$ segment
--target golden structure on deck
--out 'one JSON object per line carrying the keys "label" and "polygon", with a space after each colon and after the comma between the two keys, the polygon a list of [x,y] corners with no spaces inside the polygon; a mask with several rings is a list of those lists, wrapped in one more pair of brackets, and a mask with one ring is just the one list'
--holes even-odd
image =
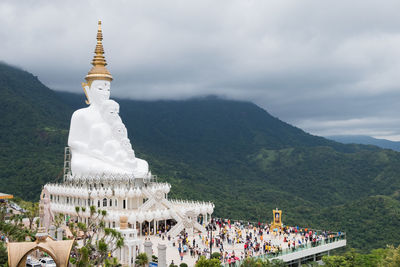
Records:
{"label": "golden structure on deck", "polygon": [[53,259],[57,267],[67,267],[69,262],[70,253],[74,240],[67,240],[55,241],[45,233],[44,228],[40,227],[38,232],[36,236],[36,241],[32,242],[11,242],[7,244],[8,250],[8,263],[10,267],[26,267],[26,261],[27,257],[32,251],[39,250],[45,252]]}
{"label": "golden structure on deck", "polygon": [[282,210],[278,210],[278,208],[277,207],[274,211],[273,209],[273,220],[271,226],[272,224],[272,228],[278,228],[282,227]]}

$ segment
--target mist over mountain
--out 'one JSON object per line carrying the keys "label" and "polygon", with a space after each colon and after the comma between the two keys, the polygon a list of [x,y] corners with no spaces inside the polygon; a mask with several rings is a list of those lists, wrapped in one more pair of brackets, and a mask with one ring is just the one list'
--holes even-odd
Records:
{"label": "mist over mountain", "polygon": [[[116,98],[120,105],[120,114],[126,126],[136,155],[148,161],[153,174],[172,185],[170,197],[211,201],[215,203],[215,216],[258,221],[271,221],[272,209],[277,207],[283,210],[284,224],[306,226],[322,229],[347,231],[350,246],[366,249],[383,247],[387,244],[399,245],[400,233],[392,230],[399,227],[400,201],[400,153],[368,145],[344,144],[309,134],[278,119],[253,103],[207,97],[182,101],[140,101]],[[0,192],[10,193],[27,200],[38,200],[41,188],[46,182],[62,180],[63,154],[67,141],[70,118],[74,110],[85,106],[83,93],[79,95],[52,91],[31,74],[4,64],[0,64]],[[383,238],[375,238],[378,232]]]}
{"label": "mist over mountain", "polygon": [[336,136],[326,136],[327,139],[334,140],[334,141],[346,144],[359,144],[372,145],[380,147],[386,149],[391,149],[396,151],[400,151],[400,142],[392,141],[384,139],[379,139],[368,136],[360,135],[338,135]]}

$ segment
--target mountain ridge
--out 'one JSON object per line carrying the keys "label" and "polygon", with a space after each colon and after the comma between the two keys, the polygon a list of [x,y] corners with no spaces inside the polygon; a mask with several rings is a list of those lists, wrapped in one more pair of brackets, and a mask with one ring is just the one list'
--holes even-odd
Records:
{"label": "mountain ridge", "polygon": [[370,136],[362,135],[338,135],[334,136],[326,136],[326,138],[334,141],[346,144],[355,144],[374,145],[384,149],[391,149],[400,152],[400,142],[398,141],[393,141],[385,139],[375,138]]}
{"label": "mountain ridge", "polygon": [[[367,205],[377,201],[379,195],[389,198],[381,207],[387,215],[391,207],[398,209],[396,194],[400,191],[400,153],[371,146],[342,144],[320,137],[315,137],[272,116],[268,112],[252,103],[212,98],[180,101],[144,101],[116,99],[120,105],[120,114],[126,126],[137,156],[148,161],[153,173],[159,175],[159,180],[172,183],[170,197],[211,201],[215,203],[215,216],[258,221],[271,219],[271,209],[278,207],[284,210],[284,222],[290,225],[313,226],[320,228],[349,231],[349,245],[362,248],[372,236],[361,232],[363,227],[349,230],[345,220],[362,209],[372,213],[370,217],[361,217],[360,220],[373,220],[374,232],[384,227],[379,219],[379,209],[369,209]],[[84,106],[84,96],[50,90],[32,75],[0,64],[0,104],[4,107],[1,111],[3,115],[0,125],[0,190],[26,199],[37,200],[41,188],[46,182],[60,180],[63,163],[63,154],[67,141],[69,121],[73,111]],[[386,246],[385,240],[364,247],[367,249]],[[400,239],[400,234],[394,233],[390,242],[396,238]],[[398,223],[393,220],[392,225],[397,228]],[[336,220],[337,224],[332,224],[331,220]]]}

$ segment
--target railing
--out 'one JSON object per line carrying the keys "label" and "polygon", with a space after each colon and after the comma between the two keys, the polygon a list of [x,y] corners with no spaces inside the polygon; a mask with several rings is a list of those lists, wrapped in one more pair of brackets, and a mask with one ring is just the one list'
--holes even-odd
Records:
{"label": "railing", "polygon": [[[293,248],[287,248],[276,252],[272,252],[260,255],[252,256],[252,258],[257,259],[268,260],[272,260],[281,256],[282,256],[297,252],[302,251],[316,247],[329,244],[340,241],[346,239],[346,234],[344,233],[340,233],[342,234],[336,234],[335,236],[331,237],[324,238],[321,240],[314,242],[308,242],[304,244],[299,245]],[[240,267],[244,260],[236,260],[235,262],[227,263],[223,263],[222,265],[226,267]]]}

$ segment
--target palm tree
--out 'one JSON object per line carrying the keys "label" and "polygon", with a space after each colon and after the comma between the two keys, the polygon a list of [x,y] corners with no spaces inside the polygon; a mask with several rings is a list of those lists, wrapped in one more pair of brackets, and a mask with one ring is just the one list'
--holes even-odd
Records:
{"label": "palm tree", "polygon": [[105,267],[120,267],[123,266],[119,263],[117,258],[112,258],[110,259],[105,259]]}
{"label": "palm tree", "polygon": [[140,253],[137,257],[135,263],[135,264],[139,266],[144,267],[149,263],[149,261],[148,257],[146,253]]}

